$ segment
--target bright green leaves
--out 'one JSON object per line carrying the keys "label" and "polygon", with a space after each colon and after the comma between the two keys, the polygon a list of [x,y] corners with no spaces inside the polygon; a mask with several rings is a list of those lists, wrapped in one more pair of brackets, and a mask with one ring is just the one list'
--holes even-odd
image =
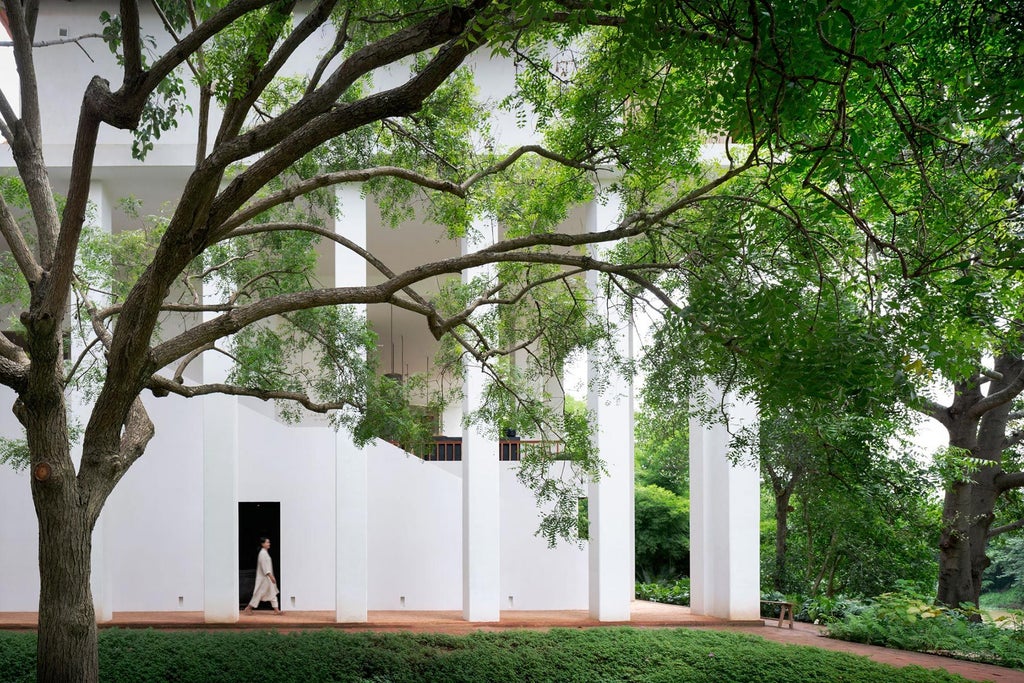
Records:
{"label": "bright green leaves", "polygon": [[0,437],[0,466],[7,466],[11,468],[16,472],[22,472],[30,465],[30,454],[27,440],[23,439],[9,439],[4,437]]}
{"label": "bright green leaves", "polygon": [[684,575],[689,566],[689,499],[658,486],[640,484],[635,487],[635,562],[639,579],[648,582]]}
{"label": "bright green leaves", "polygon": [[201,74],[202,84],[210,85],[217,100],[225,105],[248,94],[256,76],[262,70],[278,41],[290,30],[292,24],[291,7],[295,3],[283,0],[264,8],[247,13],[218,33],[203,52],[204,69]]}
{"label": "bright green leaves", "polygon": [[[373,356],[376,338],[368,329],[364,318],[346,307],[324,307],[294,312],[271,320],[264,324],[247,327],[232,337],[229,348],[234,364],[228,381],[259,392],[294,392],[307,394],[313,402],[339,406],[331,416],[336,422],[353,427],[367,407],[368,393],[374,377]],[[293,402],[283,402],[278,405],[286,418],[297,420],[302,415]]]}
{"label": "bright green leaves", "polygon": [[309,233],[294,231],[272,231],[233,239],[210,247],[192,267],[194,274],[219,287],[225,299],[231,298],[239,303],[247,303],[260,298],[291,291],[309,290],[314,284],[314,270],[316,263],[315,245],[319,238]]}
{"label": "bright green leaves", "polygon": [[591,178],[578,170],[543,160],[528,158],[521,159],[503,174],[491,178],[480,188],[474,191],[474,198],[479,202],[480,210],[501,223],[506,238],[514,238],[528,235],[556,232],[568,220],[570,210],[590,200],[595,195]]}

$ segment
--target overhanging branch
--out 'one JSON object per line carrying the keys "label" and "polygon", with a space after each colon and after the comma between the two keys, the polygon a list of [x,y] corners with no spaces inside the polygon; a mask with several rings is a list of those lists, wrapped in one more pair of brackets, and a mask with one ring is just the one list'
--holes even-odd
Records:
{"label": "overhanging branch", "polygon": [[1011,523],[990,529],[986,535],[986,539],[990,539],[1002,534],[1019,529],[1024,528],[1024,518]]}
{"label": "overhanging branch", "polygon": [[1024,389],[1024,371],[1022,371],[1006,386],[999,390],[986,396],[971,407],[968,413],[969,417],[976,419],[979,418],[991,409],[1001,406],[1011,401],[1021,394]]}
{"label": "overhanging branch", "polygon": [[265,401],[282,400],[294,402],[313,412],[324,413],[349,407],[362,410],[366,407],[355,401],[318,402],[301,392],[253,389],[225,383],[215,383],[187,386],[155,374],[146,385],[157,395],[173,394],[189,398],[206,395],[216,394],[251,397]]}

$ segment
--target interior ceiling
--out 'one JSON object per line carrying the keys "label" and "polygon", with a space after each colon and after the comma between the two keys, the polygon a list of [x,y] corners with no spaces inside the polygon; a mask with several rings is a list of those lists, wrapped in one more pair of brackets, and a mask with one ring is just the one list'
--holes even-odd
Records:
{"label": "interior ceiling", "polygon": [[[419,219],[407,221],[395,228],[385,225],[376,204],[370,200],[367,212],[367,248],[394,272],[401,272],[422,264],[459,256],[460,242],[446,238],[444,227]],[[379,366],[381,371],[407,374],[429,371],[437,345],[421,315],[384,304],[375,304],[367,307],[368,320],[378,336]],[[129,167],[97,169],[96,180],[103,181],[115,203],[122,198],[131,197],[138,203],[140,218],[132,218],[116,207],[113,219],[115,231],[136,228],[148,215],[168,214],[174,209],[167,199],[176,195],[184,185],[189,168],[147,166],[145,174]],[[320,247],[321,259],[318,274],[321,281],[329,285],[333,280],[334,259],[331,244],[325,241]],[[583,207],[576,207],[560,228],[571,233],[582,232],[585,224]],[[437,291],[446,277],[438,277],[418,283],[414,289],[429,300]],[[65,171],[55,170],[52,180],[60,192],[66,191],[68,179]],[[381,283],[386,277],[368,266],[366,276],[369,285]]]}

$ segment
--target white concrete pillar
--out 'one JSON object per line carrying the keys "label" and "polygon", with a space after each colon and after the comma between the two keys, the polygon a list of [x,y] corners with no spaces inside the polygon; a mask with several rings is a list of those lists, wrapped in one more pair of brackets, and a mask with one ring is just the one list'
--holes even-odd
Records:
{"label": "white concrete pillar", "polygon": [[[462,446],[463,526],[463,618],[472,622],[494,622],[500,620],[500,475],[496,426],[464,425]],[[481,406],[486,380],[480,364],[467,356],[464,362],[463,417]],[[497,227],[487,222],[478,222],[473,228],[481,234],[476,240],[466,238],[462,240],[463,255],[494,242]],[[463,272],[463,281],[467,282],[482,274],[493,272],[491,268],[476,268]]]}
{"label": "white concrete pillar", "polygon": [[[367,456],[365,450],[356,448],[348,432],[338,431],[336,438],[336,622],[367,622],[368,600],[368,511]],[[367,241],[367,203],[359,185],[346,185],[337,188],[338,216],[335,221],[335,231],[365,249]],[[335,286],[362,286],[366,284],[366,263],[364,259],[343,246],[337,245],[334,252],[335,268]],[[362,315],[366,315],[365,306],[360,306]]]}
{"label": "white concrete pillar", "polygon": [[[588,360],[588,409],[595,420],[594,435],[599,456],[605,464],[606,472],[596,481],[590,483],[588,494],[589,538],[589,609],[591,617],[603,621],[626,621],[630,619],[630,606],[634,593],[634,476],[632,379],[613,373],[604,384],[599,382],[595,359]],[[596,313],[617,330],[616,352],[625,357],[632,358],[632,331],[630,323],[606,301],[597,272],[589,272],[587,279],[596,303]],[[587,230],[593,232],[605,230],[613,226],[619,218],[620,206],[614,195],[606,204],[592,203],[587,209]]]}
{"label": "white concrete pillar", "polygon": [[[757,411],[755,405],[727,396],[725,402],[730,424],[703,424],[697,418],[690,421],[690,506],[691,610],[695,613],[733,620],[759,620],[760,592],[759,526],[760,500],[759,468],[756,464],[735,466],[727,458],[731,438],[730,434],[745,425],[757,425]],[[722,403],[722,389],[708,384],[706,391],[710,406]]]}
{"label": "white concrete pillar", "polygon": [[[111,621],[113,617],[113,584],[109,543],[109,535],[106,531],[107,520],[111,515],[111,508],[116,506],[116,498],[108,499],[95,525],[92,536],[91,571],[91,589],[96,620],[101,623]],[[112,216],[113,202],[107,189],[102,181],[92,180],[89,189],[89,200],[92,212],[88,221],[89,225],[108,235],[112,233]],[[88,340],[75,332],[71,336],[71,354],[74,361],[85,351],[86,345],[93,335],[90,323],[86,319],[80,322],[76,320],[72,324],[83,324]],[[83,425],[87,423],[92,404],[77,393],[70,398],[73,414]],[[94,291],[91,295],[101,306],[109,301],[109,297]],[[75,446],[76,454],[80,458],[81,444]]]}
{"label": "white concrete pillar", "polygon": [[[203,520],[204,542],[204,618],[207,623],[235,623],[239,617],[238,506],[239,502],[238,483],[238,398],[233,396],[214,394],[202,398],[204,462]],[[225,381],[231,369],[231,361],[227,356],[215,351],[206,351],[202,357],[202,374],[204,383]],[[214,287],[210,285],[208,293],[204,292],[204,302],[208,304],[220,303]],[[203,314],[204,320],[216,317],[219,313],[207,312]],[[216,343],[220,348],[228,340],[221,340]]]}

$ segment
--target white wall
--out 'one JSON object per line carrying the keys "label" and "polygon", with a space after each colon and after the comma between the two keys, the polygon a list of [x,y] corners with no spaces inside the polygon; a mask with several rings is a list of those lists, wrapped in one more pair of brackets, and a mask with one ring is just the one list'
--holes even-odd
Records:
{"label": "white wall", "polygon": [[[105,531],[114,611],[203,610],[202,429],[200,401],[146,397],[147,406],[157,431],[145,455],[130,469],[107,502]],[[426,463],[385,442],[368,446],[369,526],[369,609],[378,610],[402,609],[401,595],[408,610],[458,610],[461,606],[461,481],[457,463]],[[240,406],[239,500],[281,502],[280,558],[286,610],[294,594],[296,610],[331,610],[335,606],[333,432],[323,427],[288,427],[272,419],[265,404]],[[552,550],[535,534],[539,513],[531,493],[515,479],[516,463],[501,463],[501,563],[502,609],[509,609],[508,596],[513,595],[512,609],[585,609],[587,604],[587,551],[564,543]],[[37,531],[26,473],[0,466],[0,549],[0,611],[35,611],[38,598]],[[0,411],[0,435],[19,439],[21,429],[9,411]],[[10,390],[0,388],[0,406],[14,401]]]}
{"label": "white wall", "polygon": [[242,400],[239,413],[239,502],[280,502],[281,539],[272,539],[279,551],[279,570],[282,575],[282,609],[315,610],[333,610],[335,605],[334,435],[328,428],[287,426],[267,417],[264,411],[266,405],[250,399]]}
{"label": "white wall", "polygon": [[561,540],[555,548],[548,548],[546,540],[535,534],[539,526],[541,512],[531,491],[521,484],[515,476],[519,464],[512,462],[501,462],[501,608],[531,610],[556,609],[588,609],[588,551],[585,543],[582,547]]}
{"label": "white wall", "polygon": [[369,530],[369,569],[368,608],[372,610],[402,610],[401,596],[405,596],[405,610],[460,610],[462,598],[461,522],[461,478],[431,463],[422,461],[387,443],[378,441],[368,447]]}
{"label": "white wall", "polygon": [[[10,466],[0,465],[0,574],[0,611],[35,611],[38,607],[39,586],[38,565],[38,529],[31,496],[28,469],[16,473]],[[22,439],[24,433],[22,427],[10,410],[15,398],[13,391],[0,385],[0,436],[11,439]]]}
{"label": "white wall", "polygon": [[203,487],[201,406],[198,402],[175,397],[156,399],[146,394],[143,399],[157,431],[145,453],[129,470],[110,496],[104,511],[108,570],[111,574],[113,611],[203,610]]}

